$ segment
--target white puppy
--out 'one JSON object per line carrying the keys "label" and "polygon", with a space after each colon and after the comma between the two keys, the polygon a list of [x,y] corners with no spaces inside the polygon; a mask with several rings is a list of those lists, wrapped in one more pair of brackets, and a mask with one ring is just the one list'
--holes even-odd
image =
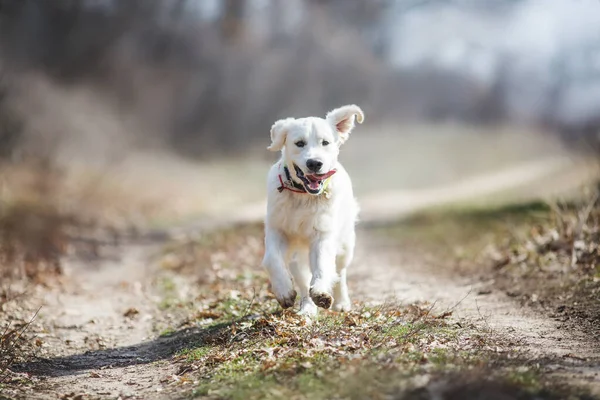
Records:
{"label": "white puppy", "polygon": [[350,177],[338,161],[339,148],[347,140],[356,120],[362,124],[364,117],[362,110],[356,105],[347,105],[328,112],[326,117],[289,118],[275,122],[271,129],[271,144],[267,149],[282,152],[282,157],[270,170],[268,176],[268,201],[265,225],[265,251],[263,265],[269,272],[273,293],[283,308],[293,307],[297,295],[293,281],[299,289],[301,298],[300,313],[309,317],[317,314],[317,306],[328,309],[333,305],[333,310],[348,311],[351,306],[346,280],[346,271],[353,258],[355,243],[355,225],[358,213],[358,206],[354,197]]}

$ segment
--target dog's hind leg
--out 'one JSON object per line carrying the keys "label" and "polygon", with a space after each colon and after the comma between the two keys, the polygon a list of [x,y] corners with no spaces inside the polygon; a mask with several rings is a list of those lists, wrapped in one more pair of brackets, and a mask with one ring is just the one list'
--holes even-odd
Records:
{"label": "dog's hind leg", "polygon": [[311,298],[309,293],[311,277],[310,269],[308,264],[308,260],[304,251],[297,251],[292,259],[290,263],[290,269],[297,287],[298,287],[301,296],[299,315],[303,315],[309,317],[313,317],[317,315],[318,311],[317,307]]}
{"label": "dog's hind leg", "polygon": [[338,255],[336,261],[336,265],[340,278],[336,285],[334,287],[334,297],[333,310],[343,312],[350,311],[351,307],[351,302],[348,291],[347,282],[347,266],[351,263],[353,256],[352,254],[345,254],[343,255]]}
{"label": "dog's hind leg", "polygon": [[269,272],[272,289],[275,296],[278,301],[283,308],[289,308],[294,305],[297,294],[293,287],[293,283],[286,265],[289,244],[287,238],[283,235],[275,230],[267,228],[265,234],[265,253],[262,264]]}

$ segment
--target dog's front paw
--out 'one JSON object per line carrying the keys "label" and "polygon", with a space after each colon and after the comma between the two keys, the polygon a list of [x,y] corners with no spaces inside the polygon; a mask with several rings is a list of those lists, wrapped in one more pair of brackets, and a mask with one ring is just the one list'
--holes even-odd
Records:
{"label": "dog's front paw", "polygon": [[286,295],[284,296],[276,296],[277,301],[278,301],[282,308],[286,309],[294,306],[297,295],[296,291],[292,289],[293,290]]}
{"label": "dog's front paw", "polygon": [[310,296],[313,301],[317,306],[325,309],[329,309],[331,306],[333,302],[333,297],[329,294],[325,292],[323,292],[317,291],[311,288],[310,292]]}
{"label": "dog's front paw", "polygon": [[270,288],[272,292],[282,308],[286,309],[294,306],[297,295],[297,293],[294,289],[291,279],[286,278],[282,279],[276,279],[271,281]]}

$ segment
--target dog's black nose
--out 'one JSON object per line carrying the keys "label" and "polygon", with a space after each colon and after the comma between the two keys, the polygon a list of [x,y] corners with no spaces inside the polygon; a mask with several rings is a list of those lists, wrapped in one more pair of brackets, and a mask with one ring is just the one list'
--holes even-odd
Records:
{"label": "dog's black nose", "polygon": [[323,164],[321,161],[314,159],[309,159],[306,163],[307,168],[311,171],[314,172],[319,172]]}

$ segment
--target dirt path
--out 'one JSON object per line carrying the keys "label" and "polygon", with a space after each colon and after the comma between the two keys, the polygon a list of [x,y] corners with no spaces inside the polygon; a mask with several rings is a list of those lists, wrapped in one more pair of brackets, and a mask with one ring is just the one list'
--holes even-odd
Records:
{"label": "dirt path", "polygon": [[[74,398],[84,393],[93,398],[131,398],[142,399],[171,397],[168,386],[173,380],[176,368],[167,361],[178,349],[177,345],[159,337],[158,327],[161,318],[160,299],[156,283],[156,263],[151,258],[159,249],[165,237],[154,236],[154,240],[129,240],[117,245],[108,243],[100,247],[100,256],[96,261],[68,260],[66,268],[68,281],[63,289],[47,292],[40,300],[44,310],[38,318],[50,329],[42,337],[46,351],[44,360],[27,365],[19,365],[19,370],[31,373],[44,389],[28,394],[27,398]],[[392,295],[403,302],[419,300],[437,301],[437,308],[454,308],[456,320],[468,320],[510,337],[536,358],[560,358],[567,360],[556,365],[557,372],[600,385],[600,369],[580,360],[599,359],[600,355],[585,338],[560,331],[554,322],[517,306],[509,299],[498,293],[478,294],[478,286],[472,282],[445,275],[429,264],[426,257],[408,256],[371,237],[368,230],[361,230],[361,249],[350,273],[350,282],[355,301],[380,301]],[[481,181],[476,179],[470,184],[457,185],[456,190],[445,189],[431,193],[416,193],[406,198],[414,200],[410,209],[402,202],[389,201],[389,216],[420,209],[424,200],[428,206],[454,200]],[[542,178],[542,173],[556,174],[556,165],[546,169],[534,165],[527,174],[514,170],[495,176],[501,190],[506,190],[511,176],[518,185],[525,185]],[[229,216],[230,221],[251,221],[261,216],[261,205],[250,205]],[[171,231],[167,236],[221,225],[220,218]],[[381,216],[381,207],[375,214],[374,200],[368,200],[365,213],[375,220]],[[493,193],[492,187],[485,186],[485,194]],[[388,194],[387,199],[398,198]]]}
{"label": "dirt path", "polygon": [[70,394],[92,394],[100,398],[125,398],[143,393],[156,392],[161,388],[160,380],[170,373],[169,364],[158,366],[155,362],[167,356],[159,346],[153,346],[155,318],[159,312],[152,288],[153,264],[149,258],[157,248],[156,244],[128,242],[118,246],[110,245],[100,247],[100,259],[85,265],[79,260],[71,260],[66,263],[65,269],[70,278],[62,290],[54,290],[42,299],[44,312],[39,317],[49,329],[48,334],[41,336],[52,358],[20,368],[44,379],[43,389],[27,396],[43,399],[57,397],[70,398]]}
{"label": "dirt path", "polygon": [[[367,232],[363,232],[362,247],[358,252],[357,261],[351,275],[351,289],[362,301],[378,303],[387,298],[407,304],[424,301],[432,303],[433,309],[439,313],[452,310],[455,321],[470,321],[496,335],[501,335],[527,354],[531,361],[538,360],[556,373],[565,376],[572,382],[588,385],[595,394],[600,396],[600,344],[582,332],[564,331],[559,323],[519,304],[503,292],[493,290],[489,282],[473,278],[459,277],[421,255],[415,255],[413,251],[398,251],[394,243],[388,243],[384,240],[376,240]],[[497,349],[504,352],[510,349]]]}

